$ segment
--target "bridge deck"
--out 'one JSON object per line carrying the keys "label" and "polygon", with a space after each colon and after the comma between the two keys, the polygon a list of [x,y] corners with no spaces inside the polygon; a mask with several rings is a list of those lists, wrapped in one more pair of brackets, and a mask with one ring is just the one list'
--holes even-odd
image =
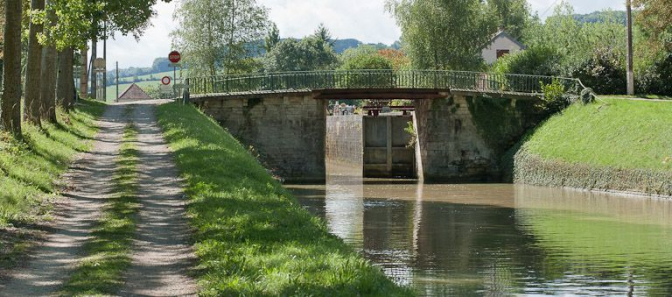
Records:
{"label": "bridge deck", "polygon": [[537,99],[543,97],[543,86],[555,83],[560,84],[567,94],[578,96],[585,88],[578,79],[544,76],[505,74],[492,74],[475,72],[453,71],[409,70],[404,71],[388,70],[351,70],[341,71],[288,72],[284,73],[263,73],[240,75],[189,78],[187,82],[189,94],[198,101],[210,95],[220,98],[248,98],[254,96],[267,96],[281,94],[303,94],[312,93],[316,99],[429,99],[445,97],[452,93],[472,94],[476,96],[483,95],[494,97],[513,97],[523,99]]}

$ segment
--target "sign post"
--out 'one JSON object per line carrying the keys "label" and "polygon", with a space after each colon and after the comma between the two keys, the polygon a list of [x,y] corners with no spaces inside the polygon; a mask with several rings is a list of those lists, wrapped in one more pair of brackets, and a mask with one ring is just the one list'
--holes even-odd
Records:
{"label": "sign post", "polygon": [[[170,52],[168,57],[170,61],[173,65],[174,71],[173,79],[176,80],[176,73],[177,63],[179,63],[181,59],[181,55],[177,50],[176,52],[175,50]],[[175,84],[173,84],[173,92],[175,99],[177,96],[176,91]],[[170,79],[168,82],[170,83]]]}

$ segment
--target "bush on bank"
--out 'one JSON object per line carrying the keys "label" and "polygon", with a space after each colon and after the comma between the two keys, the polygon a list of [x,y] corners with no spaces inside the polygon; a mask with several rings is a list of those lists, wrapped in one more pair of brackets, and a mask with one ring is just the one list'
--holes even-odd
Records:
{"label": "bush on bank", "polygon": [[373,266],[350,248],[340,239],[328,233],[324,223],[319,219],[310,215],[235,139],[215,122],[193,107],[173,104],[159,106],[158,117],[166,137],[175,155],[177,165],[186,181],[186,192],[190,200],[188,211],[192,225],[195,229],[195,247],[198,258],[199,282],[202,289],[201,295],[210,296],[242,295],[247,296],[343,296],[372,295],[406,296],[414,294],[408,289],[399,287],[386,277],[380,269]]}
{"label": "bush on bank", "polygon": [[624,191],[663,195],[672,195],[672,119],[672,102],[652,102],[616,99],[601,99],[589,105],[575,104],[551,118],[530,135],[515,152],[513,172],[514,181],[518,183],[552,186],[563,186],[587,189]]}

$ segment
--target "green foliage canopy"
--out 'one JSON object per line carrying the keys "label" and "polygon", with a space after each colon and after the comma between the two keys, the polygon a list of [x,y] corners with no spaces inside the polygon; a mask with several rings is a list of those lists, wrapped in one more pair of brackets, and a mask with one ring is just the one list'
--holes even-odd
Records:
{"label": "green foliage canopy", "polygon": [[363,45],[356,48],[346,50],[340,57],[341,63],[340,69],[345,70],[368,69],[393,69],[393,66],[390,60],[380,54],[374,46]]}
{"label": "green foliage canopy", "polygon": [[262,40],[269,26],[267,9],[257,4],[257,0],[185,0],[180,3],[173,17],[178,23],[178,28],[172,34],[174,47],[180,50],[184,55],[184,60],[195,73],[214,75],[221,71],[227,74],[247,72],[254,68],[254,52],[259,48],[250,46],[253,42]]}
{"label": "green foliage canopy", "polygon": [[459,1],[437,0],[387,0],[387,9],[392,12],[402,30],[402,38],[405,50],[411,59],[414,67],[418,69],[448,69],[463,70],[479,68],[482,64],[480,50],[491,38],[497,29],[497,23],[495,18],[491,17],[486,4],[478,0],[463,0]]}

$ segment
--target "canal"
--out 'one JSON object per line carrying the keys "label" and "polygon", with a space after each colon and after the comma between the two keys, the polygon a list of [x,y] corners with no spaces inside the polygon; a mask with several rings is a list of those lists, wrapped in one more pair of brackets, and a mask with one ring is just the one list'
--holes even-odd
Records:
{"label": "canal", "polygon": [[415,288],[420,296],[572,295],[672,296],[672,201],[666,200],[507,184],[420,184],[412,180],[381,180],[365,179],[330,166],[326,185],[287,185],[308,211],[324,218],[330,231],[341,238],[382,269],[394,281]]}

